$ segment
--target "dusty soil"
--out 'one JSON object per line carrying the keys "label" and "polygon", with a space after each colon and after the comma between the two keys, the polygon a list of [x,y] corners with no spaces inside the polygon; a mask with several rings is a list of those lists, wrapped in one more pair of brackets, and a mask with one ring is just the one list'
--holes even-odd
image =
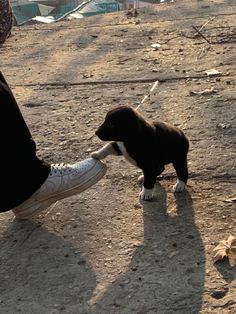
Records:
{"label": "dusty soil", "polygon": [[[235,197],[236,170],[235,165],[235,105],[236,65],[235,51],[236,31],[236,6],[234,0],[200,1],[177,1],[177,3],[157,5],[140,11],[136,18],[123,12],[50,25],[25,26],[13,29],[12,36],[0,50],[1,69],[10,84],[38,146],[38,154],[50,162],[72,162],[83,159],[103,144],[93,134],[108,110],[122,104],[137,105],[149,91],[153,83],[158,79],[161,83],[140,109],[147,118],[158,118],[181,127],[191,139],[191,149],[189,155],[190,180],[186,192],[176,195],[170,190],[176,179],[172,166],[168,167],[156,185],[156,197],[154,202],[139,204],[138,197],[140,188],[137,182],[139,171],[121,158],[110,157],[106,161],[108,168],[106,176],[97,184],[82,194],[57,203],[46,212],[30,221],[15,221],[11,212],[0,215],[0,279],[0,314],[22,313],[27,314],[84,314],[88,313],[183,314],[211,313],[232,314],[236,312],[236,269],[229,266],[227,260],[217,264],[212,261],[214,246],[231,234],[236,234],[236,209],[234,201],[226,201]],[[204,71],[214,68],[221,73],[209,77]],[[199,35],[191,25],[198,28],[205,24]],[[157,43],[161,45],[158,50],[150,46]]]}

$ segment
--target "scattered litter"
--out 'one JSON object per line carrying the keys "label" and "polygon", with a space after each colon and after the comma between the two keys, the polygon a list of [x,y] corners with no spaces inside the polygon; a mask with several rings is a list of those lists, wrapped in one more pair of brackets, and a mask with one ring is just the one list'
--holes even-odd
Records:
{"label": "scattered litter", "polygon": [[204,91],[190,91],[189,94],[190,96],[201,95],[209,95],[217,92],[217,91],[213,86],[212,88],[203,90]]}
{"label": "scattered litter", "polygon": [[158,50],[161,46],[161,44],[157,43],[156,44],[152,44],[151,46],[154,50]]}
{"label": "scattered litter", "polygon": [[216,251],[216,253],[214,257],[213,256],[214,263],[220,260],[223,260],[226,256],[228,259],[229,263],[231,267],[234,267],[236,264],[236,237],[230,235],[227,240],[223,240],[212,250],[215,251]]}
{"label": "scattered litter", "polygon": [[48,24],[55,22],[55,18],[52,16],[46,16],[48,17],[41,16],[37,16],[33,18],[32,19],[32,20],[38,22]]}
{"label": "scattered litter", "polygon": [[219,70],[213,69],[211,69],[204,72],[209,76],[213,76],[218,75],[223,73],[218,71]]}

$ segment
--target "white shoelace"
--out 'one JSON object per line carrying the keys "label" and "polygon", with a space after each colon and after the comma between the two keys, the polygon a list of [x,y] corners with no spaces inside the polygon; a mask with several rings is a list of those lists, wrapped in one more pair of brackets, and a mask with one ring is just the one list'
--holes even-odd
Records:
{"label": "white shoelace", "polygon": [[72,170],[70,166],[70,165],[62,163],[58,164],[53,164],[51,165],[51,169],[50,176],[54,174],[59,174],[57,173],[62,174],[67,172],[71,172]]}

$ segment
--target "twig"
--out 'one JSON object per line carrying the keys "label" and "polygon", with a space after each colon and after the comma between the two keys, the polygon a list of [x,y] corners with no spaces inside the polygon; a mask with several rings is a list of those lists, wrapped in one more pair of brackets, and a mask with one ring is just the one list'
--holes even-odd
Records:
{"label": "twig", "polygon": [[23,240],[20,244],[19,246],[21,246],[28,240],[35,230],[41,227],[41,224],[34,226],[34,229],[33,227],[31,231],[30,229],[30,231]]}
{"label": "twig", "polygon": [[194,25],[193,26],[192,24],[192,28],[204,39],[210,44],[212,43],[198,30]]}
{"label": "twig", "polygon": [[174,39],[180,38],[178,37],[180,36],[176,36],[172,37],[168,39],[164,42],[158,42],[162,45],[169,43],[168,42]]}
{"label": "twig", "polygon": [[200,31],[210,22],[216,18],[214,17],[210,19],[200,27],[199,31]]}

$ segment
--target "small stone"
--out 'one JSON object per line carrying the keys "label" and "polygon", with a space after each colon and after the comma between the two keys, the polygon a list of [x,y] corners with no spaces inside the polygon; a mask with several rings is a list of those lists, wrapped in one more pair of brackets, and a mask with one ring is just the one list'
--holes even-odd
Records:
{"label": "small stone", "polygon": [[86,261],[84,259],[80,259],[77,263],[78,265],[82,265],[86,264]]}
{"label": "small stone", "polygon": [[186,238],[190,239],[194,239],[194,236],[190,234],[186,236],[188,237]]}
{"label": "small stone", "polygon": [[228,292],[228,288],[226,289],[221,290],[217,290],[213,291],[210,295],[212,295],[210,296],[216,299],[220,299],[224,297],[227,293]]}

